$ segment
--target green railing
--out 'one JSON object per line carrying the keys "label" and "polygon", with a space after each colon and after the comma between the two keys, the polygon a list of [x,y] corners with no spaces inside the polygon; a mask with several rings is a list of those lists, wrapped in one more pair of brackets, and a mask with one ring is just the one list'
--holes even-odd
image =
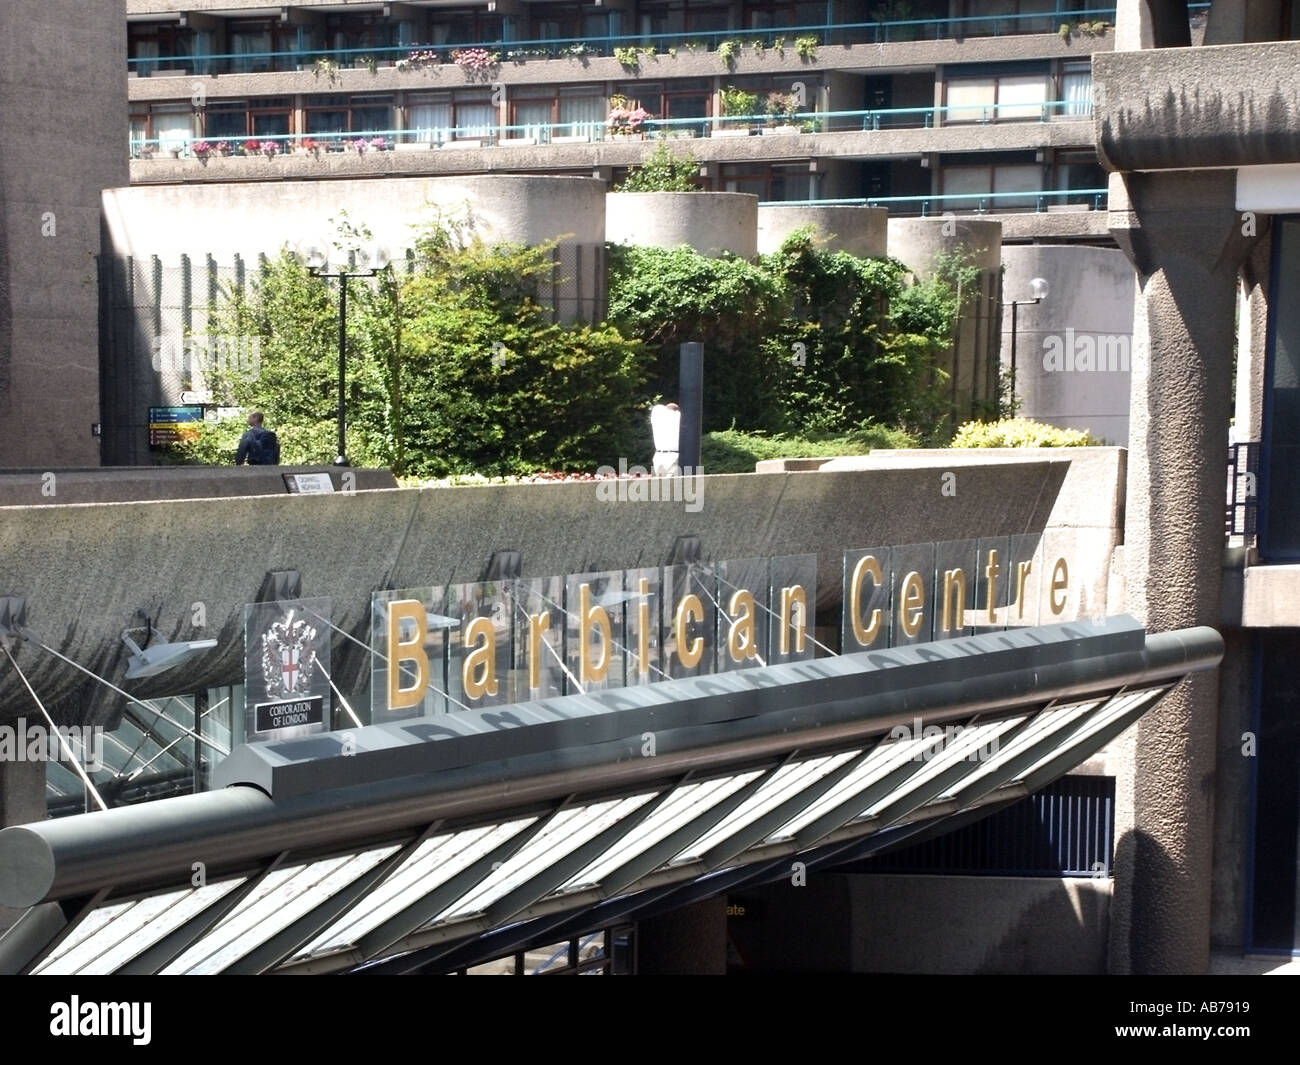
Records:
{"label": "green railing", "polygon": [[560,138],[594,141],[624,137],[699,137],[734,134],[854,132],[936,127],[940,123],[963,125],[1004,121],[1047,121],[1053,117],[1087,119],[1091,113],[1090,100],[1019,104],[806,112],[644,120],[621,128],[594,121],[436,127],[403,130],[382,129],[353,132],[286,134],[228,137],[169,136],[131,139],[131,157],[150,155],[204,156],[212,153],[238,155],[274,155],[296,150],[311,141],[311,148],[325,151],[366,150],[389,150],[401,144],[452,144],[469,140],[488,146],[512,142],[555,143]]}
{"label": "green railing", "polygon": [[[453,52],[482,48],[498,63],[563,58],[619,57],[631,71],[644,58],[687,52],[724,52],[736,56],[773,51],[813,59],[817,47],[1049,33],[1102,22],[1109,27],[1116,17],[1115,6],[1074,11],[1054,10],[1044,12],[789,26],[754,30],[721,30],[685,33],[637,34],[521,40],[344,48],[315,47],[292,50],[158,57],[128,58],[128,69],[146,77],[159,70],[202,75],[302,70],[330,73],[339,68],[377,68],[410,61],[414,55],[424,57],[422,62],[453,63]],[[1196,13],[1210,6],[1207,2],[1189,5]]]}
{"label": "green railing", "polygon": [[[1045,212],[1052,203],[1086,207],[1092,211],[1104,210],[1107,205],[1108,189],[1072,189],[1068,190],[1039,190],[1022,192],[963,194],[940,194],[905,196],[865,197],[798,201],[801,206],[879,206],[889,208],[891,213],[897,215],[915,214],[924,217],[952,212],[995,213],[999,205],[1007,209]],[[764,201],[759,206],[788,205],[790,201]]]}

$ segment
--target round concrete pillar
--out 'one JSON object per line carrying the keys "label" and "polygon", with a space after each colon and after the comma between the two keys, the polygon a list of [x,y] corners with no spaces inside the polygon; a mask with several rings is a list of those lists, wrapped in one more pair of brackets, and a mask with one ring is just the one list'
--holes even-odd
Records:
{"label": "round concrete pillar", "polygon": [[974,292],[963,292],[963,310],[955,328],[953,348],[937,365],[947,374],[953,425],[972,419],[993,417],[997,409],[999,393],[999,323],[1001,308],[1001,222],[948,215],[930,218],[888,219],[887,236],[890,255],[904,263],[922,280],[930,277],[943,257],[956,254],[979,271]]}
{"label": "round concrete pillar", "polygon": [[706,256],[717,257],[727,252],[748,260],[757,256],[758,196],[743,193],[647,192],[647,193],[607,193],[605,211],[605,233],[610,242],[665,248],[688,246]]}
{"label": "round concrete pillar", "polygon": [[821,206],[796,204],[761,206],[758,210],[758,252],[765,254],[776,252],[789,234],[802,227],[809,226],[815,228],[819,239],[825,241],[826,250],[846,252],[864,258],[884,257],[887,253],[887,235],[888,213],[884,208],[857,206]]}
{"label": "round concrete pillar", "polygon": [[[1013,312],[1006,304],[1014,300],[1023,304],[1015,309],[1016,355],[1015,380],[1020,416],[1067,428],[1086,429],[1110,445],[1127,446],[1134,283],[1134,269],[1119,249],[1053,245],[1021,245],[1004,247],[1001,360],[1004,373],[1011,369]],[[1038,278],[1048,281],[1048,296],[1038,303],[1032,303],[1031,280]]]}

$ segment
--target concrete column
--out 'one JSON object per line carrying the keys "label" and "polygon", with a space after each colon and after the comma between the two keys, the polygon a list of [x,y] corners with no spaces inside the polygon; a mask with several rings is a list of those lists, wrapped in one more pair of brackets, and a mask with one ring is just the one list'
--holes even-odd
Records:
{"label": "concrete column", "polygon": [[643,975],[726,975],[726,898],[719,897],[701,901],[672,912],[639,923],[637,927],[637,973]]}
{"label": "concrete column", "polygon": [[[40,821],[46,819],[46,766],[43,761],[0,761],[0,828]],[[20,915],[22,911],[0,906],[0,933],[8,928]]]}
{"label": "concrete column", "polygon": [[1238,322],[1236,399],[1234,420],[1238,442],[1259,441],[1262,436],[1262,420],[1267,334],[1267,291],[1272,242],[1270,231],[1264,231],[1241,270],[1241,289]]}
{"label": "concrete column", "polygon": [[[1234,203],[1234,176],[1230,170],[1113,175],[1111,179],[1111,232],[1138,272],[1133,331],[1125,560],[1129,610],[1154,632],[1220,622],[1223,551],[1224,453],[1230,408],[1235,286],[1238,269],[1256,238],[1245,236]],[[1132,776],[1120,782],[1121,797],[1132,794],[1125,824],[1117,822],[1116,891],[1111,944],[1111,969],[1127,973],[1202,973],[1208,969],[1218,704],[1218,673],[1208,673],[1182,683],[1139,723],[1132,745]]]}

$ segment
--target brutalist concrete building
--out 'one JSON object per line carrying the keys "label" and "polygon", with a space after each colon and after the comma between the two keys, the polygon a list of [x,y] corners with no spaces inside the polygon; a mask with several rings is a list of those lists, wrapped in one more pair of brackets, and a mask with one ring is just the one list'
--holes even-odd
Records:
{"label": "brutalist concrete building", "polygon": [[[1292,4],[1131,2],[1080,32],[1061,4],[1022,4],[1011,16],[944,6],[886,47],[826,35],[781,56],[772,41],[692,87],[733,31],[762,31],[803,5],[721,5],[707,25],[703,6],[637,4],[592,38],[660,31],[684,37],[623,77],[631,56],[519,55],[499,49],[503,93],[473,80],[479,60],[417,59],[418,47],[567,40],[567,5],[521,3],[507,20],[419,5],[355,5],[372,36],[353,40],[336,10],[286,9],[267,26],[244,27],[236,4],[180,13],[132,4],[132,101],[148,104],[128,189],[308,178],[314,165],[344,182],[568,167],[581,184],[647,149],[578,129],[587,111],[565,104],[563,77],[527,111],[530,63],[593,78],[661,117],[725,127],[718,105],[734,74],[825,76],[813,91],[868,91],[883,78],[897,102],[921,83],[945,85],[941,106],[1027,107],[1023,63],[1088,39],[1092,120],[1015,126],[1012,153],[1065,149],[1067,133],[1107,171],[1104,211],[1002,213],[1003,237],[1112,242],[1132,264],[1128,447],[1027,454],[881,453],[806,469],[702,478],[702,508],[601,495],[589,484],[397,490],[380,471],[57,471],[67,453],[24,436],[21,462],[0,480],[0,965],[12,972],[1202,971],[1297,949],[1297,696],[1286,668],[1296,641],[1290,472],[1293,325],[1286,296],[1299,169]],[[820,100],[827,129],[696,139],[710,182],[765,146],[764,176],[799,152],[802,171],[853,184],[874,170],[916,179],[887,145],[913,144],[923,195],[951,194],[949,153],[1002,150],[946,120],[920,129],[834,129],[830,98]],[[393,149],[195,158],[191,142],[309,135],[341,140],[392,118]],[[467,130],[535,121],[537,142],[448,148]],[[44,758],[33,729],[61,725],[75,761]],[[213,99],[289,99],[259,128],[258,106],[206,113]],[[4,260],[10,307],[22,307],[33,282]],[[934,73],[856,70],[863,51]],[[681,84],[666,76],[649,108],[649,67],[681,67]],[[394,94],[371,118],[349,94]],[[978,37],[1001,19],[1039,32]],[[112,187],[88,168],[75,196]],[[399,151],[402,134],[432,130],[422,149]],[[1009,70],[949,70],[960,55]],[[962,929],[962,936],[909,934],[920,926]]]}

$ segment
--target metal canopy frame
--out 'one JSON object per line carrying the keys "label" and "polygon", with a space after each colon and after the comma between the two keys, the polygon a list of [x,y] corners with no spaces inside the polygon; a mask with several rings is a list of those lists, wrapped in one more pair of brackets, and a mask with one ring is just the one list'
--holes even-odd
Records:
{"label": "metal canopy frame", "polygon": [[[734,674],[653,685],[615,708],[585,695],[551,700],[547,707],[572,722],[601,713],[597,763],[590,747],[538,751],[528,725],[499,734],[518,754],[496,762],[411,773],[412,759],[445,758],[455,749],[403,751],[397,776],[379,780],[373,757],[357,779],[352,757],[305,766],[288,743],[243,758],[270,758],[263,785],[286,766],[292,782],[335,778],[334,788],[276,796],[244,783],[215,792],[4,830],[0,835],[0,903],[30,908],[0,942],[0,972],[31,972],[86,943],[89,960],[73,971],[156,972],[182,963],[231,973],[427,971],[440,964],[457,968],[542,942],[628,922],[701,898],[789,875],[791,860],[821,867],[851,861],[976,819],[1054,780],[1123,732],[1183,676],[1218,664],[1223,641],[1209,628],[1148,636],[1129,619],[968,638],[938,651],[931,645],[744,671],[752,702],[739,701]],[[171,852],[209,854],[208,885],[232,887],[191,915],[180,909],[156,936],[110,938],[115,920],[144,921],[152,910],[130,914],[132,899],[160,898],[161,914],[204,899]],[[971,761],[955,746],[937,767],[922,753],[934,740],[889,735],[900,721],[972,726],[1014,748],[1004,757]],[[465,863],[445,878],[421,863],[444,847]],[[636,752],[648,722],[654,722],[660,755],[644,759]],[[662,710],[674,697],[702,713],[694,722]],[[493,740],[478,723],[439,719],[467,727],[476,749]],[[803,815],[813,818],[788,836],[773,835]],[[524,864],[492,877],[515,858]]]}

